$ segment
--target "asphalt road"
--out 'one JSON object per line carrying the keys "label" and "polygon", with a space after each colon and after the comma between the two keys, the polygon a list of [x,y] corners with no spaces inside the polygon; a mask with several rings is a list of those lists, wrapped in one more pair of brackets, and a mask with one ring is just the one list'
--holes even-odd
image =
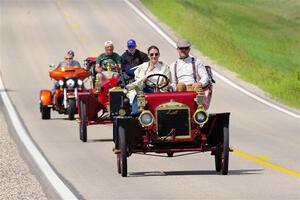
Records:
{"label": "asphalt road", "polygon": [[45,156],[61,176],[85,199],[223,199],[300,199],[300,180],[299,176],[300,168],[300,124],[299,120],[264,105],[248,97],[219,80],[215,86],[210,112],[231,111],[230,140],[230,147],[246,154],[230,153],[230,170],[228,176],[221,176],[214,172],[214,158],[207,153],[171,158],[152,156],[134,155],[129,158],[129,178],[122,178],[117,174],[116,159],[112,152],[112,130],[110,125],[88,127],[88,143],[83,143],[79,140],[78,131],[78,124],[74,121],[68,121],[63,116],[53,113],[52,120],[44,121],[40,119],[38,100],[39,90],[45,88],[52,88],[53,84],[48,75],[48,65],[52,63],[58,63],[69,49],[75,50],[77,59],[81,61],[87,56],[102,53],[104,40],[113,40],[117,52],[121,53],[125,50],[127,38],[135,38],[138,43],[138,48],[145,51],[147,47],[153,44],[159,46],[161,53],[161,60],[167,63],[174,61],[177,55],[175,49],[150,27],[121,0],[101,1],[75,0],[71,1],[1,0],[0,4],[1,22],[0,37],[1,74],[10,97],[30,134]]}

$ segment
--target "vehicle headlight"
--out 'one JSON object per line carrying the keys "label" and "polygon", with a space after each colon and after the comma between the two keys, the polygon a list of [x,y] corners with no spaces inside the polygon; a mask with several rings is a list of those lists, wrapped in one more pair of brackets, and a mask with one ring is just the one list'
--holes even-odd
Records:
{"label": "vehicle headlight", "polygon": [[64,85],[64,81],[63,80],[59,80],[59,82],[58,82],[60,86],[63,86]]}
{"label": "vehicle headlight", "polygon": [[83,83],[83,81],[79,79],[80,80],[77,80],[78,85],[81,86]]}
{"label": "vehicle headlight", "polygon": [[193,117],[195,122],[200,125],[202,125],[208,121],[208,117],[207,113],[203,110],[201,109],[197,109],[199,110],[196,110]]}
{"label": "vehicle headlight", "polygon": [[149,126],[153,124],[154,120],[154,118],[151,112],[149,111],[144,111],[140,114],[139,119],[139,120],[142,126]]}
{"label": "vehicle headlight", "polygon": [[68,87],[73,87],[75,85],[75,81],[72,79],[70,79],[66,81],[67,88]]}

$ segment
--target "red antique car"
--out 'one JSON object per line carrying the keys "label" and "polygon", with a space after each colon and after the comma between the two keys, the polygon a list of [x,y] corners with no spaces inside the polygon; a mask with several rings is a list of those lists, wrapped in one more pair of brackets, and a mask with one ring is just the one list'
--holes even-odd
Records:
{"label": "red antique car", "polygon": [[[137,96],[140,115],[136,117],[125,115],[120,115],[115,117],[113,129],[115,147],[114,151],[117,156],[117,167],[118,171],[123,177],[127,176],[127,158],[134,153],[139,153],[146,154],[150,152],[159,153],[165,153],[169,157],[173,157],[173,153],[184,152],[205,152],[210,151],[215,158],[215,169],[225,175],[228,173],[229,151],[229,117],[230,113],[214,113],[208,114],[204,106],[204,94],[202,90],[197,92],[169,92],[141,93]],[[152,83],[152,87],[158,92],[159,86]]]}
{"label": "red antique car", "polygon": [[79,124],[79,133],[81,141],[86,142],[87,140],[87,126],[92,125],[107,124],[112,123],[113,116],[119,115],[119,111],[121,104],[122,100],[125,96],[123,89],[119,86],[120,78],[109,78],[103,82],[99,85],[95,78],[96,74],[94,70],[96,59],[95,57],[90,57],[86,59],[85,65],[87,70],[91,71],[92,77],[92,88],[83,93],[80,93],[78,97],[78,102]]}

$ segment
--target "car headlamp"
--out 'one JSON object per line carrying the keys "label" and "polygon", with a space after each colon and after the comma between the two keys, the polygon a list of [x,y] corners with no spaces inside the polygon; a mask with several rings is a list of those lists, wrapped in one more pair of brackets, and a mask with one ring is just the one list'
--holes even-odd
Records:
{"label": "car headlamp", "polygon": [[154,117],[150,111],[144,111],[140,114],[139,119],[139,120],[142,126],[148,126],[152,125],[154,121]]}
{"label": "car headlamp", "polygon": [[77,83],[80,87],[81,86],[83,85],[83,81],[79,79],[78,81],[77,79]]}
{"label": "car headlamp", "polygon": [[75,85],[75,81],[72,79],[70,79],[66,81],[67,88],[68,87],[73,87]]}
{"label": "car headlamp", "polygon": [[58,82],[60,86],[63,86],[64,85],[64,81],[63,80],[59,80]]}
{"label": "car headlamp", "polygon": [[199,110],[196,110],[193,116],[194,120],[197,124],[202,125],[208,121],[208,116],[206,112],[204,111],[206,110],[201,109],[197,109]]}

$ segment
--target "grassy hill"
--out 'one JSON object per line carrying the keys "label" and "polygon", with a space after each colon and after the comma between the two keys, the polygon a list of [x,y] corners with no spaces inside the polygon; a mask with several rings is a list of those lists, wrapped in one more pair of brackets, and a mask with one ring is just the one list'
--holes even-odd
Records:
{"label": "grassy hill", "polygon": [[267,92],[274,98],[286,104],[300,109],[300,1],[296,0],[185,0],[141,0],[143,4],[155,14],[160,20],[164,22],[183,37],[189,39],[195,47],[214,60],[231,70],[240,74],[241,78],[255,84]]}

